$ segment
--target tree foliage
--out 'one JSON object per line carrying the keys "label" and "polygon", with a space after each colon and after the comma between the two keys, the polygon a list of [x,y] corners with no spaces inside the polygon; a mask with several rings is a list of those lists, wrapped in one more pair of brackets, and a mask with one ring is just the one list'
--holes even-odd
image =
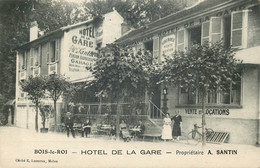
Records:
{"label": "tree foliage", "polygon": [[29,77],[27,80],[20,82],[20,84],[22,91],[27,93],[28,97],[35,105],[36,114],[35,117],[35,128],[38,133],[38,110],[41,100],[41,99],[45,97],[45,78],[41,76],[34,77],[30,76]]}
{"label": "tree foliage", "polygon": [[45,85],[46,90],[53,101],[54,103],[54,116],[55,126],[56,124],[56,105],[57,101],[61,96],[66,91],[70,84],[64,76],[59,74],[52,74],[47,77]]}
{"label": "tree foliage", "polygon": [[185,52],[176,52],[172,58],[168,58],[164,64],[162,73],[166,81],[173,83],[179,87],[189,89],[194,93],[197,91],[200,93],[205,94],[209,91],[217,91],[222,92],[228,90],[231,83],[235,84],[233,79],[239,77],[239,64],[242,62],[234,58],[234,50],[230,48],[225,48],[221,41],[213,44],[207,42],[203,45],[196,44],[191,46],[191,48]]}
{"label": "tree foliage", "polygon": [[115,8],[122,16],[129,25],[135,28],[137,28],[144,25],[163,17],[176,12],[181,9],[184,8],[185,4],[183,1],[179,0],[162,0],[158,1],[152,0],[129,0],[125,1],[121,0],[108,0],[102,1],[98,0],[94,0],[84,4],[86,10],[94,16],[100,16],[106,13],[110,12]]}
{"label": "tree foliage", "polygon": [[136,55],[129,49],[125,48],[123,49],[116,44],[110,44],[106,49],[110,52],[108,53],[99,55],[94,67],[93,66],[91,70],[96,80],[93,81],[98,88],[98,90],[102,92],[107,93],[107,95],[111,95],[116,98],[119,96],[122,97],[127,96],[136,98],[136,95],[144,93],[149,82],[149,70],[152,63],[152,56],[149,52],[142,53],[140,50]]}
{"label": "tree foliage", "polygon": [[0,92],[4,97],[12,99],[15,97],[15,81],[16,55],[15,48],[29,41],[29,33],[30,23],[33,21],[37,21],[39,25],[39,29],[44,32],[47,33],[56,29],[63,26],[73,23],[74,18],[71,14],[75,9],[79,5],[77,4],[59,0],[42,1],[30,0],[23,0],[15,1],[11,1],[0,1],[0,34],[1,32],[0,41]]}
{"label": "tree foliage", "polygon": [[192,45],[190,49],[184,52],[175,52],[173,58],[167,58],[165,63],[162,69],[163,80],[171,83],[178,87],[183,88],[187,90],[191,90],[193,93],[198,92],[200,98],[199,102],[203,103],[202,104],[202,135],[203,145],[205,145],[206,138],[205,137],[205,104],[207,92],[214,91],[222,92],[229,91],[231,84],[234,83],[234,78],[240,77],[239,73],[240,65],[241,61],[235,59],[234,55],[234,51],[230,48],[225,48],[221,41],[215,43],[206,43],[202,45],[197,45],[199,44]]}

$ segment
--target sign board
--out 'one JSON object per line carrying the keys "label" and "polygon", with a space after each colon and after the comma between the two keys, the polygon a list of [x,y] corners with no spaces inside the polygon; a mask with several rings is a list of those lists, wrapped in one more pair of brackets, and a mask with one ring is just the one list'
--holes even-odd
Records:
{"label": "sign board", "polygon": [[68,73],[67,73],[70,78],[71,81],[85,78],[91,76],[91,73],[85,68],[93,65],[97,55],[96,47],[95,28],[93,24],[89,24],[91,25],[86,25],[75,28],[69,31],[68,34],[65,39],[65,43],[67,43],[67,56],[66,56],[68,60]]}
{"label": "sign board", "polygon": [[176,48],[175,47],[175,43],[176,39],[175,34],[171,34],[171,35],[163,37],[161,41],[161,56],[164,57],[168,56],[172,56]]}

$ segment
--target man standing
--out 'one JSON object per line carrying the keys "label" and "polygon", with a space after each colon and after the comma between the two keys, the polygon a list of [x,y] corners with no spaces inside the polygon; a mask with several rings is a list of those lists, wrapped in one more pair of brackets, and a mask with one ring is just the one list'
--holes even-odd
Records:
{"label": "man standing", "polygon": [[69,132],[71,129],[71,132],[74,139],[75,137],[75,133],[73,127],[74,121],[73,117],[70,112],[67,112],[66,115],[65,120],[65,124],[67,133],[67,137],[69,137]]}

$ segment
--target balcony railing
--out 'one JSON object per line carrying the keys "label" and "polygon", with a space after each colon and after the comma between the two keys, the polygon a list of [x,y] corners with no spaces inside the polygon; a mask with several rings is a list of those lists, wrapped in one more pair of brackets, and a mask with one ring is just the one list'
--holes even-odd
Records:
{"label": "balcony railing", "polygon": [[52,74],[57,73],[57,63],[50,63],[48,66],[48,74],[51,75]]}

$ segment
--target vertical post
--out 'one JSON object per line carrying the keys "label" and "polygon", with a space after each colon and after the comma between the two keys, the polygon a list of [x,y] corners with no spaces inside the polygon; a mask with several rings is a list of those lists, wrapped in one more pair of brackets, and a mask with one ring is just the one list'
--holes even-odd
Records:
{"label": "vertical post", "polygon": [[258,117],[257,122],[258,126],[257,137],[257,141],[256,145],[259,146],[260,146],[260,69],[258,69],[258,100],[257,104],[258,108],[257,106],[258,110],[257,108],[258,113]]}
{"label": "vertical post", "polygon": [[206,123],[205,118],[205,107],[206,93],[201,93],[203,94],[202,97],[202,146],[205,146],[206,145],[206,141],[205,128]]}

